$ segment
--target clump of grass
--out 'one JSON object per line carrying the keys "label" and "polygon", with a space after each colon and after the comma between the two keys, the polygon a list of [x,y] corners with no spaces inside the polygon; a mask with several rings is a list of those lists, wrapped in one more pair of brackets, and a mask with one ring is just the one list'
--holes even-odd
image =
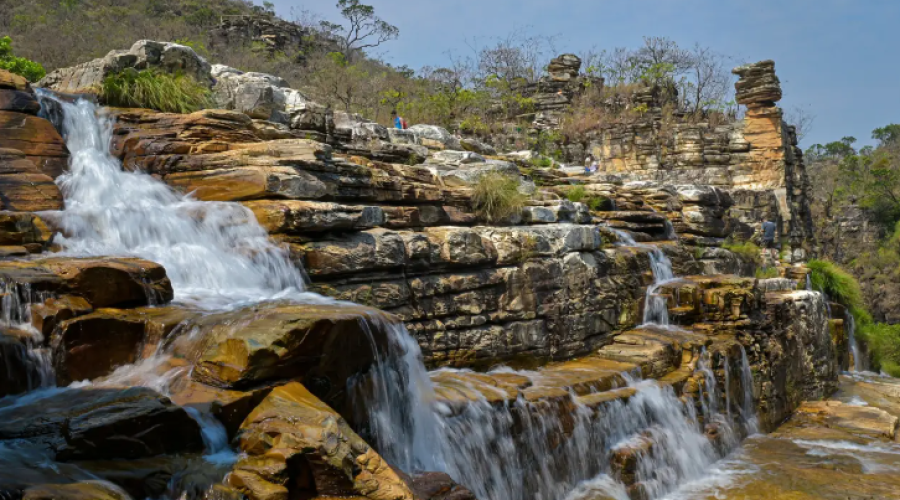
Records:
{"label": "clump of grass", "polygon": [[743,260],[759,265],[761,262],[761,250],[759,246],[750,241],[745,241],[727,240],[721,247],[732,252],[739,256]]}
{"label": "clump of grass", "polygon": [[810,272],[810,278],[813,289],[825,293],[829,299],[843,305],[853,314],[858,324],[866,324],[871,322],[871,317],[867,311],[865,306],[862,292],[859,284],[855,278],[832,262],[826,260],[813,259],[806,264]]}
{"label": "clump of grass", "polygon": [[882,371],[893,377],[900,377],[900,325],[891,325],[879,323],[870,323],[859,326],[857,331],[859,340],[861,340],[867,345],[873,367]]}
{"label": "clump of grass", "polygon": [[165,112],[182,113],[191,113],[211,106],[212,102],[210,89],[188,76],[181,74],[171,74],[154,69],[140,70],[130,69],[108,76],[102,84],[99,97],[107,105],[118,107],[134,107],[154,109]]}
{"label": "clump of grass", "polygon": [[569,189],[565,192],[566,198],[573,203],[583,203],[589,207],[593,211],[599,210],[607,201],[606,197],[600,196],[589,195],[584,186],[578,185],[580,186],[575,186]]}
{"label": "clump of grass", "polygon": [[764,268],[760,268],[756,270],[756,278],[760,279],[764,279],[779,278],[781,275],[779,269],[775,267],[768,267]]}
{"label": "clump of grass", "polygon": [[566,196],[568,200],[574,203],[580,202],[585,199],[587,195],[586,190],[583,186],[579,185],[571,188],[566,191]]}
{"label": "clump of grass", "polygon": [[500,172],[489,172],[479,176],[474,186],[474,191],[472,199],[474,208],[477,214],[489,222],[501,220],[519,213],[527,201],[529,196],[519,191],[520,181],[517,177],[504,174]]}

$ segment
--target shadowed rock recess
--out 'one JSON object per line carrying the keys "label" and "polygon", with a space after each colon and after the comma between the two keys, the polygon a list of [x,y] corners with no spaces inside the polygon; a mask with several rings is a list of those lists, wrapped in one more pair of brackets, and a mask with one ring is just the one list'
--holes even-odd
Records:
{"label": "shadowed rock recess", "polygon": [[[680,498],[896,498],[900,386],[890,378],[847,371],[852,331],[844,325],[842,308],[806,286],[805,260],[813,249],[805,168],[792,127],[782,120],[781,88],[771,60],[737,68],[736,101],[748,108],[744,119],[729,125],[685,124],[663,134],[651,91],[645,119],[610,127],[581,148],[599,159],[598,175],[535,168],[500,140],[458,136],[427,123],[399,131],[316,103],[278,77],[211,64],[182,45],[144,40],[91,62],[51,72],[36,91],[25,81],[0,69],[0,498],[278,500],[348,498],[383,500],[652,500],[677,492]],[[208,85],[218,108],[180,115],[143,109],[110,109],[64,94],[96,92],[104,77],[127,68],[180,72]],[[603,80],[579,76],[580,60],[571,54],[555,58],[541,82],[520,89],[537,101],[535,128],[553,129],[578,92]],[[777,221],[789,247],[773,279],[755,278],[763,258],[728,250],[727,237],[752,238],[764,218]],[[474,193],[481,176],[496,171],[518,179],[525,205],[498,221],[479,209]],[[246,28],[263,33],[272,49],[301,41],[304,33],[247,19],[223,22],[220,42]],[[569,200],[573,186],[583,189],[582,203]]]}

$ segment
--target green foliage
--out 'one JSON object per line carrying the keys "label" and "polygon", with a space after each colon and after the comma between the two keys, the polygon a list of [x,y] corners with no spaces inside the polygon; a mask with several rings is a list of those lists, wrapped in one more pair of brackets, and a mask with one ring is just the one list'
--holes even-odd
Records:
{"label": "green foliage", "polygon": [[480,176],[475,184],[472,199],[474,208],[477,214],[489,222],[499,221],[519,213],[529,197],[519,191],[520,181],[517,177],[508,175],[498,172],[489,172]]}
{"label": "green foliage", "polygon": [[13,54],[11,37],[5,36],[0,39],[0,69],[6,70],[12,73],[22,76],[31,82],[36,82],[45,76],[46,72],[42,65],[36,62],[27,59],[23,57],[17,57]]}
{"label": "green foliage", "polygon": [[763,268],[758,268],[755,274],[756,278],[761,279],[768,279],[777,278],[781,276],[779,269],[774,267],[767,267]]}
{"label": "green foliage", "polygon": [[99,98],[109,106],[148,108],[166,112],[189,113],[211,106],[211,92],[207,87],[197,82],[193,78],[179,74],[174,75],[153,69],[138,71],[131,68],[105,78]]}
{"label": "green foliage", "polygon": [[728,239],[721,247],[736,254],[743,260],[754,263],[758,265],[761,263],[761,247],[750,241],[739,241]]}
{"label": "green foliage", "polygon": [[839,303],[846,307],[855,318],[858,324],[867,324],[871,322],[871,317],[867,311],[859,284],[853,276],[832,262],[825,260],[813,259],[807,263],[810,273],[810,277],[813,289],[823,292],[831,300]]}
{"label": "green foliage", "polygon": [[536,156],[529,159],[529,163],[534,166],[538,168],[549,168],[553,166],[553,160],[550,158],[542,156]]}
{"label": "green foliage", "polygon": [[873,367],[882,371],[893,377],[900,377],[900,325],[891,325],[880,323],[868,323],[859,326],[857,330],[859,340],[863,341],[868,348]]}
{"label": "green foliage", "polygon": [[587,194],[584,186],[579,185],[571,188],[566,192],[566,196],[568,200],[574,203],[580,202],[586,198]]}

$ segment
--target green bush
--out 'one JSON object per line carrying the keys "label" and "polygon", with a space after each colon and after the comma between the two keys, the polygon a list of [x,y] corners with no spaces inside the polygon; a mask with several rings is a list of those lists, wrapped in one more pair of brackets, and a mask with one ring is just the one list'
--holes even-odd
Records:
{"label": "green bush", "polygon": [[867,311],[859,284],[853,276],[830,261],[814,259],[807,263],[810,273],[811,282],[814,290],[821,291],[827,295],[829,299],[845,306],[854,316],[859,325],[871,323],[871,317]]}
{"label": "green bush", "polygon": [[508,175],[498,172],[489,172],[480,176],[475,185],[472,199],[474,208],[477,214],[490,222],[500,220],[519,213],[529,197],[519,191],[520,181],[517,177]]}
{"label": "green bush", "polygon": [[153,69],[141,70],[127,69],[104,79],[100,92],[100,99],[109,106],[146,108],[175,113],[191,113],[211,106],[211,90],[190,77],[180,74],[171,74]]}
{"label": "green bush", "polygon": [[857,337],[867,345],[873,368],[878,369],[894,377],[900,377],[900,325],[890,325],[879,323],[869,323],[858,326]]}
{"label": "green bush", "polygon": [[36,82],[45,76],[46,72],[42,65],[38,63],[22,57],[14,57],[12,49],[12,39],[8,36],[0,38],[0,68],[21,76],[32,82]]}
{"label": "green bush", "polygon": [[746,261],[754,263],[758,265],[761,263],[761,250],[759,246],[750,241],[743,241],[727,240],[721,247],[736,254],[741,258]]}
{"label": "green bush", "polygon": [[758,268],[755,274],[757,279],[764,279],[779,278],[781,275],[779,269],[774,267]]}
{"label": "green bush", "polygon": [[566,191],[566,196],[568,200],[574,203],[581,202],[584,200],[587,195],[586,191],[584,187],[579,185],[571,188]]}

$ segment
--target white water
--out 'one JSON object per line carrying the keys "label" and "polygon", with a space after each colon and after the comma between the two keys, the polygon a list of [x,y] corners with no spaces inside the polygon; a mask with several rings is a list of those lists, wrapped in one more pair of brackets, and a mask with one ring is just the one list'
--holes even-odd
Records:
{"label": "white water", "polygon": [[609,228],[620,239],[619,244],[643,248],[650,250],[649,256],[654,283],[646,290],[643,325],[654,325],[667,328],[670,324],[666,298],[658,293],[661,287],[675,279],[671,261],[660,249],[655,246],[637,243],[627,232]]}
{"label": "white water", "polygon": [[83,99],[73,104],[55,99],[51,94],[40,93],[41,100],[54,100],[63,110],[62,131],[71,154],[68,171],[56,180],[65,198],[65,211],[49,214],[64,230],[65,236],[56,240],[70,256],[136,256],[162,264],[172,282],[177,300],[208,308],[227,307],[242,303],[288,298],[304,301],[320,300],[315,294],[304,294],[302,274],[290,261],[285,250],[274,245],[248,209],[237,203],[203,202],[174,192],[167,185],[145,173],[124,171],[119,161],[109,153],[113,125],[100,108]]}
{"label": "white water", "polygon": [[750,365],[746,351],[742,344],[740,347],[742,357],[741,360],[741,384],[743,391],[743,399],[741,409],[741,415],[744,421],[745,430],[748,435],[752,435],[759,432],[759,424],[754,401],[754,382]]}

